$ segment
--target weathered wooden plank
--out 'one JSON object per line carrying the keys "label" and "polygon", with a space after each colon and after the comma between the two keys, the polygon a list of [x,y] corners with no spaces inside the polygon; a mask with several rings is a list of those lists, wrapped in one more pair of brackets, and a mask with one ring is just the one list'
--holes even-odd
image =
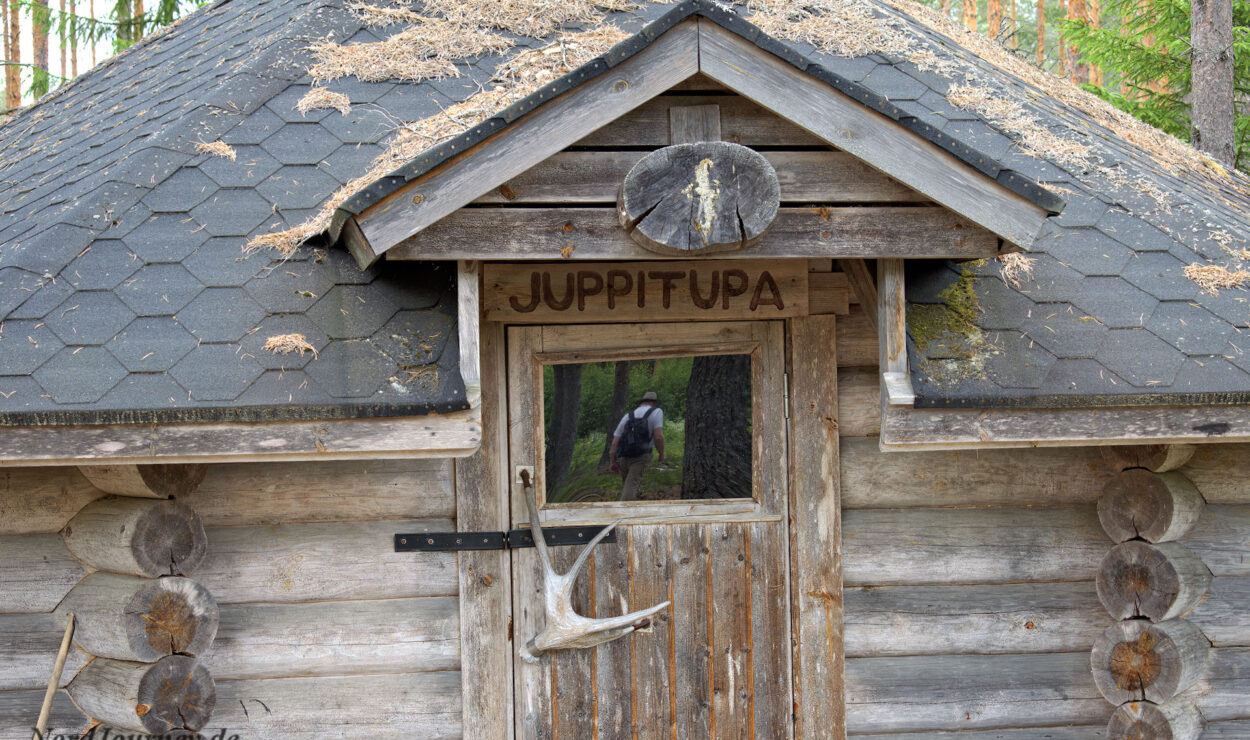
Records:
{"label": "weathered wooden plank", "polygon": [[845,274],[838,272],[810,272],[808,280],[809,295],[808,300],[808,313],[812,315],[824,315],[833,314],[843,316],[848,315],[850,307],[849,300],[850,292]]}
{"label": "weathered wooden plank", "polygon": [[793,736],[791,645],[789,638],[791,616],[785,608],[789,598],[787,573],[777,565],[785,562],[788,545],[781,523],[755,522],[749,525],[751,549],[750,605],[752,637],[751,660],[753,671],[754,737],[788,738]]}
{"label": "weathered wooden plank", "polygon": [[[725,259],[799,258],[898,257],[970,259],[997,256],[998,237],[949,210],[937,207],[850,206],[782,207],[770,231],[754,246],[721,255]],[[638,245],[621,229],[614,208],[544,208],[474,207],[452,213],[387,252],[388,259],[402,260],[497,259],[522,260],[609,260],[681,259],[677,256],[659,255]]]}
{"label": "weathered wooden plank", "polygon": [[1193,531],[1179,541],[1199,555],[1214,576],[1250,576],[1250,505],[1208,505],[1203,515],[1198,521]]}
{"label": "weathered wooden plank", "polygon": [[1230,722],[1213,722],[1208,724],[1202,736],[1203,740],[1250,740],[1250,721],[1232,721]]}
{"label": "weathered wooden plank", "polygon": [[904,586],[848,588],[845,593],[845,651],[849,658],[917,655],[1076,652],[1088,649],[1108,625],[1108,617],[1099,605],[1093,582],[962,586]]}
{"label": "weathered wooden plank", "polygon": [[880,429],[881,409],[880,401],[881,385],[879,375],[874,366],[843,368],[838,369],[838,430],[840,438],[852,438],[861,437],[870,438],[875,446]]}
{"label": "weathered wooden plank", "polygon": [[713,666],[711,662],[711,621],[709,593],[712,586],[708,558],[708,525],[691,525],[675,528],[672,534],[673,622],[674,649],[672,660],[674,665],[675,719],[677,737],[711,737],[712,719]]}
{"label": "weathered wooden plank", "polygon": [[340,458],[375,459],[418,457],[456,457],[470,454],[480,444],[480,411],[472,409],[455,413],[381,419],[245,423],[201,423],[113,425],[88,427],[37,426],[0,427],[0,465],[78,465],[85,460],[124,463],[230,462],[331,460]]}
{"label": "weathered wooden plank", "polygon": [[1009,242],[1026,248],[1032,244],[1048,213],[961,162],[932,143],[821,82],[760,49],[750,42],[711,23],[700,24],[700,71],[892,177],[990,229]]}
{"label": "weathered wooden plank", "polygon": [[1242,444],[1197,444],[1195,454],[1181,471],[1198,489],[1208,503],[1250,503],[1250,445]]}
{"label": "weathered wooden plank", "polygon": [[293,740],[355,740],[371,734],[380,737],[416,737],[432,740],[451,740],[462,736],[459,673],[452,671],[435,672],[337,677],[291,678],[264,680],[223,681],[217,683],[218,707],[211,721],[211,727],[225,727],[245,738],[283,737]]}
{"label": "weathered wooden plank", "polygon": [[59,535],[50,534],[0,536],[0,613],[35,613],[51,611],[86,573],[86,569],[72,556]]}
{"label": "weathered wooden plank", "polygon": [[883,407],[894,406],[911,406],[915,400],[909,376],[907,346],[905,283],[904,261],[900,259],[877,259],[878,312],[877,321],[880,339],[879,369],[881,373],[882,396],[881,401]]}
{"label": "weathered wooden plank", "polygon": [[124,465],[80,466],[80,471],[96,487],[108,493],[146,498],[167,498],[173,495],[184,495],[193,491],[203,482],[207,467],[200,465],[158,465]]}
{"label": "weathered wooden plank", "polygon": [[477,262],[462,261],[458,264],[457,275],[457,320],[458,342],[460,350],[460,362],[458,368],[466,390],[466,399],[470,407],[478,407],[481,399],[481,369],[479,345],[480,301],[480,268]]}
{"label": "weathered wooden plank", "polygon": [[1131,407],[1080,409],[995,409],[969,410],[887,408],[882,445],[888,449],[952,449],[972,446],[984,449],[996,447],[1077,446],[1101,444],[1199,442],[1250,442],[1250,409],[1244,406],[1201,406]]}
{"label": "weathered wooden plank", "polygon": [[[1077,505],[1093,505],[1110,475],[1101,462],[1097,448],[1038,449],[1024,452],[999,450],[914,452],[902,455],[880,451],[876,438],[847,438],[846,423],[841,424],[842,498],[844,508],[900,508],[934,506],[1004,506],[1037,507]],[[838,377],[845,385],[848,371],[841,370]]]}
{"label": "weathered wooden plank", "polygon": [[722,137],[719,106],[713,103],[683,106],[672,106],[668,109],[670,127],[669,144],[680,144],[707,141],[720,141]]}
{"label": "weathered wooden plank", "polygon": [[790,568],[794,650],[793,663],[796,738],[845,737],[842,629],[842,546],[839,468],[839,432],[840,420],[838,373],[829,372],[828,357],[837,353],[836,320],[832,317],[812,317],[790,321],[790,380],[791,428],[790,520],[792,524]]}
{"label": "weathered wooden plank", "polygon": [[1000,583],[1042,581],[1092,581],[1109,544],[1091,507],[1040,509],[922,509],[845,511],[843,519],[844,582],[849,586]]}
{"label": "weathered wooden plank", "polygon": [[356,217],[374,255],[381,255],[394,245],[505,182],[698,71],[696,25],[684,22],[667,32],[637,54],[605,73],[543,104],[492,137],[444,165],[412,181]]}
{"label": "weathered wooden plank", "polygon": [[[675,653],[675,606],[656,614],[651,633],[646,635],[635,634],[629,638],[633,656],[633,679],[632,684],[633,706],[629,720],[640,740],[667,740],[676,722],[674,713],[676,705],[675,663],[670,659]],[[632,598],[629,605],[657,603],[674,598],[673,577],[674,560],[671,554],[671,527],[663,526],[629,526],[631,544]]]}
{"label": "weathered wooden plank", "polygon": [[349,520],[451,518],[455,515],[451,460],[445,459],[412,459],[408,460],[351,460],[314,463],[227,464],[211,466],[204,482],[194,493],[178,499],[194,509],[208,526]]}
{"label": "weathered wooden plank", "polygon": [[[554,652],[544,658],[544,663],[549,663],[553,673],[554,706],[550,720],[556,737],[595,738],[594,728],[597,718],[595,707],[597,697],[594,665],[595,651],[590,649],[571,649]],[[593,608],[594,602],[592,565],[588,564],[575,584],[572,597],[573,608],[577,613],[587,616],[594,616]],[[551,550],[552,565],[557,572],[564,573],[570,569],[580,552],[580,547],[559,547]],[[609,702],[616,697],[605,697]]]}
{"label": "weathered wooden plank", "polygon": [[[857,301],[860,305],[870,307],[878,305],[879,299],[873,274],[866,260],[862,259],[839,260],[841,271],[846,274]],[[877,326],[877,313],[868,310],[865,315],[875,333]]]}
{"label": "weathered wooden plank", "polygon": [[453,671],[461,668],[457,600],[453,597],[432,597],[283,604],[235,604],[222,607],[220,626],[211,653],[201,660],[216,679],[256,679],[289,677],[399,673],[412,670],[431,671]]}
{"label": "weathered wooden plank", "polygon": [[[754,738],[754,730],[751,720],[754,707],[753,652],[753,614],[745,608],[752,603],[750,586],[752,555],[748,533],[749,523],[709,524],[709,566],[710,571],[709,606],[711,617],[711,661],[713,672],[712,688],[714,736],[720,738]],[[776,635],[759,634],[760,640],[777,639]]]}
{"label": "weathered wooden plank", "polygon": [[838,353],[837,362],[839,367],[870,367],[876,369],[878,362],[878,335],[875,325],[875,311],[865,308],[866,305],[874,306],[877,304],[859,304],[850,305],[848,315],[840,318],[838,328]]}
{"label": "weathered wooden plank", "polygon": [[0,467],[0,535],[47,533],[57,532],[81,507],[105,494],[93,485],[74,467],[52,467],[8,468]]}
{"label": "weathered wooden plank", "polygon": [[394,553],[394,534],[402,532],[449,531],[455,528],[446,520],[316,523],[208,528],[208,554],[195,579],[211,591],[219,604],[258,602],[288,602],[456,595],[455,555],[451,553]]}
{"label": "weathered wooden plank", "polygon": [[[513,726],[512,668],[513,642],[510,627],[512,612],[512,568],[506,551],[470,551],[457,554],[459,595],[462,704],[465,714],[476,719],[464,726],[465,740],[508,740]],[[482,366],[482,446],[474,455],[455,460],[455,515],[459,531],[490,531],[510,528],[506,481],[508,456],[504,328],[499,324],[484,324],[480,336],[480,355]]]}
{"label": "weathered wooden plank", "polygon": [[[629,737],[633,714],[633,674],[631,654],[635,637],[631,636],[599,645],[594,650],[594,671],[598,737]],[[594,579],[594,615],[599,618],[626,613],[634,608],[635,603],[631,597],[630,580],[633,526],[619,529],[616,543],[600,543],[595,549],[592,562]],[[654,631],[641,639],[655,640],[658,634]],[[669,599],[665,596],[644,604],[659,603]],[[658,614],[652,624],[659,624]]]}
{"label": "weathered wooden plank", "polygon": [[1250,694],[1250,648],[1227,648],[1211,650],[1211,661],[1205,677],[1183,695],[1194,699],[1203,715],[1208,721],[1215,722],[1227,720],[1250,720],[1250,707],[1245,700]]}
{"label": "weathered wooden plank", "polygon": [[1106,737],[1104,725],[1076,727],[1039,727],[1024,729],[1016,729],[956,732],[937,732],[927,731],[916,733],[852,734],[858,740],[1099,740]]}
{"label": "weathered wooden plank", "polygon": [[[847,724],[849,733],[921,732],[1007,728],[1053,727],[1057,724],[1104,726],[1113,709],[1099,694],[1089,674],[1089,652],[1057,653],[1038,655],[971,655],[849,659],[847,663]],[[1037,738],[1036,734],[1026,734],[1022,737]]]}
{"label": "weathered wooden plank", "polygon": [[669,95],[656,97],[614,120],[575,143],[576,148],[608,148],[624,146],[664,146],[670,144],[670,121],[669,112],[670,108],[715,104],[721,109],[721,139],[749,146],[783,146],[802,147],[827,145],[824,141],[749,100],[736,94],[712,95]]}
{"label": "weathered wooden plank", "polygon": [[[622,179],[646,152],[634,150],[574,151],[560,152],[475,200],[475,204],[610,204],[615,203]],[[761,153],[776,171],[782,203],[818,203],[859,204],[927,201],[926,197],[889,178],[843,151],[769,151]]]}
{"label": "weathered wooden plank", "polygon": [[1184,617],[1199,627],[1215,647],[1250,647],[1250,577],[1221,577],[1212,579],[1206,598]]}
{"label": "weathered wooden plank", "polygon": [[708,320],[776,319],[807,314],[808,310],[809,276],[806,263],[795,260],[777,260],[743,263],[724,260],[702,260],[646,266],[634,263],[556,264],[533,265],[491,264],[484,268],[485,294],[483,304],[486,320],[511,323],[567,323]]}
{"label": "weathered wooden plank", "polygon": [[[44,689],[48,683],[65,628],[64,621],[54,614],[0,614],[0,667],[0,692],[17,689]],[[69,682],[90,656],[76,646],[71,646],[62,675],[61,686]],[[28,723],[32,727],[40,702],[36,700],[33,713]],[[2,710],[0,712],[0,725],[4,723]]]}
{"label": "weathered wooden plank", "polygon": [[[41,689],[0,691],[0,736],[8,740],[30,740],[46,690]],[[63,689],[55,694],[46,737],[54,738],[59,734],[75,738],[89,726],[90,720],[77,708]],[[46,687],[47,676],[43,679]]]}

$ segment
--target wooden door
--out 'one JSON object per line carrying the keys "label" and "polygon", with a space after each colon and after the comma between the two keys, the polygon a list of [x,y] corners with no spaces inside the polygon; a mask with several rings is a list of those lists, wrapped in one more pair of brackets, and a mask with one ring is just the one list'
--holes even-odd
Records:
{"label": "wooden door", "polygon": [[[620,526],[617,542],[600,544],[578,581],[573,604],[585,616],[611,616],[670,600],[673,604],[656,617],[652,628],[591,649],[554,653],[535,665],[515,659],[514,700],[517,738],[786,738],[792,735],[787,505],[787,462],[783,323],[769,322],[513,327],[508,330],[509,427],[512,527],[529,525],[517,466],[532,466],[544,525],[604,524],[623,517],[634,521]],[[694,354],[748,354],[751,360],[751,498],[547,505],[543,479],[543,366],[548,364],[683,356]],[[512,550],[514,645],[522,646],[542,628],[541,569],[533,549]],[[581,548],[563,547],[552,550],[555,569],[565,571]]]}

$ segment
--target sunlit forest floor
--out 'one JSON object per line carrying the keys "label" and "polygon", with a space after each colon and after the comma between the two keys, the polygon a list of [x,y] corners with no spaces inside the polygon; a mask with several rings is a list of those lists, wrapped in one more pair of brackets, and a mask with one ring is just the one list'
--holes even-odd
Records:
{"label": "sunlit forest floor", "polygon": [[[601,467],[599,463],[603,452],[604,434],[594,433],[578,439],[575,444],[569,471],[564,475],[555,492],[548,492],[548,500],[554,503],[567,503],[591,501],[614,501],[619,499],[622,487],[621,474],[608,472],[606,463]],[[639,495],[642,500],[680,499],[684,450],[684,420],[666,420],[663,424],[666,454],[666,462],[658,463],[658,453],[653,452],[652,461],[645,471]]]}

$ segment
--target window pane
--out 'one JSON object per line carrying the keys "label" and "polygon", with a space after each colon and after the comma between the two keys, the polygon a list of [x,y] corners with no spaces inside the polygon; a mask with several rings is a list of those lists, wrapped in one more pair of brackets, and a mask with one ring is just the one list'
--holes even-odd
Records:
{"label": "window pane", "polygon": [[544,366],[544,415],[547,505],[597,501],[644,501],[752,497],[751,357],[743,353]]}

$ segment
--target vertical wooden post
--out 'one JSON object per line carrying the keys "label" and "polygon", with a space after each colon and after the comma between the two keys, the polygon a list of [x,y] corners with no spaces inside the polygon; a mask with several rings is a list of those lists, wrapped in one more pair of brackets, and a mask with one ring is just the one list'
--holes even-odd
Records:
{"label": "vertical wooden post", "polygon": [[880,352],[879,363],[882,380],[882,405],[910,405],[915,402],[908,372],[906,345],[906,307],[904,285],[904,260],[896,259],[878,259],[878,319],[877,323],[880,336]]}
{"label": "vertical wooden post", "polygon": [[837,375],[829,358],[836,356],[836,325],[834,316],[815,316],[790,320],[791,494],[790,498],[791,588],[794,642],[793,681],[796,738],[846,738],[845,707],[839,453]]}
{"label": "vertical wooden post", "polygon": [[471,408],[479,406],[481,399],[481,375],[479,346],[480,320],[480,271],[478,262],[461,260],[458,264],[457,276],[458,330],[460,353],[460,372],[465,386],[467,403]]}
{"label": "vertical wooden post", "polygon": [[[506,551],[458,552],[462,698],[462,714],[467,719],[463,729],[465,740],[503,740],[512,736],[512,706],[511,571]],[[489,323],[481,326],[480,339],[482,426],[482,445],[471,457],[454,460],[457,529],[464,531],[509,529],[506,417],[504,350],[504,330],[501,324]]]}

